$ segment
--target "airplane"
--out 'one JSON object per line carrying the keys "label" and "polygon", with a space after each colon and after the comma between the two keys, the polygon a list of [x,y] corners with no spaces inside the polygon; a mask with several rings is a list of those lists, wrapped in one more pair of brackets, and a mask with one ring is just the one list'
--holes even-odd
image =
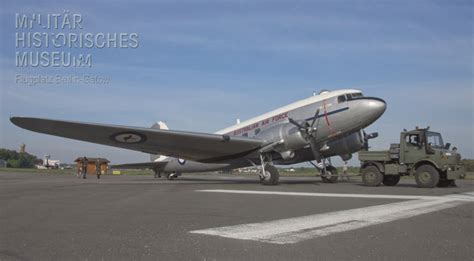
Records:
{"label": "airplane", "polygon": [[[262,185],[278,185],[279,173],[275,165],[289,165],[304,162],[310,162],[319,170],[323,182],[337,182],[336,168],[332,166],[328,160],[333,156],[339,156],[344,160],[349,160],[353,153],[367,148],[369,139],[377,137],[378,133],[367,134],[362,130],[378,119],[386,111],[386,103],[382,98],[364,96],[360,90],[350,89],[330,91],[324,90],[319,93],[218,131],[214,133],[205,133],[171,130],[161,121],[148,128],[24,117],[11,117],[10,121],[19,127],[36,132],[142,152],[150,153],[152,162],[124,164],[121,167],[136,168],[151,168],[160,176],[163,172],[170,180],[184,173],[229,170],[246,167],[255,167],[260,169],[258,175]],[[316,160],[317,164],[311,162]]]}

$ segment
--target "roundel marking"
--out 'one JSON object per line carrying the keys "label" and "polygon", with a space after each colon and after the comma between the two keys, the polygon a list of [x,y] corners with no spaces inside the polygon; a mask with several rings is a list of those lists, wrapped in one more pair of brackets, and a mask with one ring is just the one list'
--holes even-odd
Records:
{"label": "roundel marking", "polygon": [[135,132],[121,132],[119,133],[113,134],[111,137],[112,140],[122,143],[134,144],[141,143],[147,140],[145,135]]}
{"label": "roundel marking", "polygon": [[186,160],[184,159],[178,158],[178,162],[180,165],[184,165],[186,162]]}

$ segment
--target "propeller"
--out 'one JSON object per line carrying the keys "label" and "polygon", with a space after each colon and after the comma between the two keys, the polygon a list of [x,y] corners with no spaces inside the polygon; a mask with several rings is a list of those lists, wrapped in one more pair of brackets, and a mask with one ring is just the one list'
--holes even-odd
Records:
{"label": "propeller", "polygon": [[316,111],[312,121],[310,125],[306,120],[302,125],[298,122],[291,118],[289,118],[289,122],[298,127],[298,128],[303,135],[304,138],[309,142],[310,146],[310,147],[317,162],[321,162],[321,158],[320,154],[318,150],[318,144],[316,143],[316,139],[317,127],[314,126],[319,115],[320,110],[319,107]]}
{"label": "propeller", "polygon": [[364,129],[363,132],[364,148],[364,150],[368,150],[369,149],[368,140],[371,139],[378,137],[378,132],[374,132],[369,134],[366,133]]}

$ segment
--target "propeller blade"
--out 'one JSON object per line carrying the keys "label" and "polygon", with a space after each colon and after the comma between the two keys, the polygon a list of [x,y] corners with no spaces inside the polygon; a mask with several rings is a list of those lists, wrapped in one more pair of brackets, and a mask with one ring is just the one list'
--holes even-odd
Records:
{"label": "propeller blade", "polygon": [[371,134],[366,134],[364,130],[363,132],[364,136],[364,140],[366,140],[366,141],[370,139],[372,139],[378,137],[378,132],[370,133]]}
{"label": "propeller blade", "polygon": [[316,141],[311,137],[309,138],[310,146],[310,147],[312,151],[314,157],[317,162],[320,163],[321,161],[321,156],[319,150],[318,152],[318,147]]}
{"label": "propeller blade", "polygon": [[368,139],[371,139],[379,137],[378,136],[378,132],[373,132],[375,133],[372,133],[368,135]]}
{"label": "propeller blade", "polygon": [[313,127],[319,114],[320,110],[319,108],[318,108],[315,113],[313,120],[310,126]]}
{"label": "propeller blade", "polygon": [[299,123],[293,119],[292,118],[288,118],[289,122],[296,126],[301,130],[306,130],[306,127],[303,126]]}

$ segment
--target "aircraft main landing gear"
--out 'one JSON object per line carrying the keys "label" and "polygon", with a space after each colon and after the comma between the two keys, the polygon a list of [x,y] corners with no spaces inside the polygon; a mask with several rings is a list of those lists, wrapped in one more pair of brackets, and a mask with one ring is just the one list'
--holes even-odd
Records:
{"label": "aircraft main landing gear", "polygon": [[270,164],[266,164],[260,175],[260,180],[262,185],[278,185],[279,178],[279,174],[278,169],[274,166]]}
{"label": "aircraft main landing gear", "polygon": [[[279,174],[278,169],[274,166],[272,164],[272,158],[270,154],[260,154],[261,170],[260,174],[259,172],[259,177],[262,185],[278,185],[279,179]],[[255,163],[254,166],[256,167]]]}
{"label": "aircraft main landing gear", "polygon": [[336,183],[338,179],[337,169],[334,167],[330,165],[328,167],[327,165],[324,171],[321,171],[321,177],[323,182],[326,183]]}
{"label": "aircraft main landing gear", "polygon": [[328,161],[329,165],[328,163],[327,165],[325,161],[327,159],[322,158],[320,163],[316,164],[310,161],[308,162],[320,171],[320,175],[323,183],[336,183],[338,179],[337,169],[333,166],[332,167],[331,162],[329,158]]}

